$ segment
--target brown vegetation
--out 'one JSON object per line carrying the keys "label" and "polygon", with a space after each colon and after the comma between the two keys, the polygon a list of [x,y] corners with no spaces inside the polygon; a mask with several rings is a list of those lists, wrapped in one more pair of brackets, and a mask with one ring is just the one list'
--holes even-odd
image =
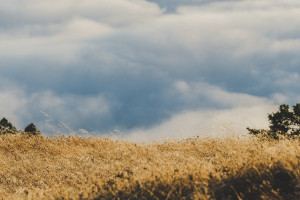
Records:
{"label": "brown vegetation", "polygon": [[0,135],[0,198],[7,199],[139,199],[300,199],[300,174],[299,159],[300,151],[299,140],[284,140],[274,141],[260,140],[256,138],[244,140],[240,139],[192,139],[181,141],[172,141],[161,144],[139,144],[102,138],[58,137],[49,138],[40,136],[17,135]]}

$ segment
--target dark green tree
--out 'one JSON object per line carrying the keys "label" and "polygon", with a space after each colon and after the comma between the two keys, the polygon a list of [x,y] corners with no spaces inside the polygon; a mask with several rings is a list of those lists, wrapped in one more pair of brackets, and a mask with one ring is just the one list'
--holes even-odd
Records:
{"label": "dark green tree", "polygon": [[32,123],[28,125],[24,130],[25,133],[31,135],[40,135],[40,132],[39,131],[33,123]]}
{"label": "dark green tree", "polygon": [[290,137],[300,135],[300,103],[297,103],[293,108],[291,112],[289,106],[290,105],[284,104],[280,105],[278,111],[267,115],[270,123],[269,128],[268,130],[262,129],[253,129],[247,128],[250,134],[255,135],[261,135],[276,139],[278,139],[280,135]]}
{"label": "dark green tree", "polygon": [[17,129],[12,125],[13,124],[9,122],[6,118],[2,118],[0,122],[0,133],[3,134],[15,134],[17,133]]}
{"label": "dark green tree", "polygon": [[292,126],[292,130],[291,135],[300,135],[300,103],[299,103],[294,106],[293,107],[293,111]]}

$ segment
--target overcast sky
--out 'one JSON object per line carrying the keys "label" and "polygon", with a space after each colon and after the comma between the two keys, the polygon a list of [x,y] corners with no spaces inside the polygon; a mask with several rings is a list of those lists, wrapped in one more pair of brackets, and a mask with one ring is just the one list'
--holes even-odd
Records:
{"label": "overcast sky", "polygon": [[45,133],[69,132],[84,129],[92,133],[102,134],[118,130],[132,138],[187,137],[197,135],[213,135],[233,129],[243,132],[248,125],[254,128],[267,128],[267,113],[274,111],[279,104],[286,103],[293,105],[300,101],[300,0],[233,0],[229,1],[215,0],[54,0],[1,0],[0,11],[0,114],[11,121],[20,129],[33,122]]}

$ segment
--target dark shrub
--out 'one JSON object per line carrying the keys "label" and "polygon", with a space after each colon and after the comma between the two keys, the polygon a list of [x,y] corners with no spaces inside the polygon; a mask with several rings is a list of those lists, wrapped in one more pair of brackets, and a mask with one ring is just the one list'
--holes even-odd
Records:
{"label": "dark shrub", "polygon": [[40,135],[40,132],[39,131],[33,123],[29,124],[24,130],[24,132],[30,135]]}
{"label": "dark shrub", "polygon": [[9,122],[6,118],[2,118],[2,120],[0,122],[0,133],[3,134],[15,134],[17,133],[17,129],[12,125],[13,124]]}
{"label": "dark shrub", "polygon": [[269,128],[268,130],[262,129],[255,129],[247,128],[250,134],[258,136],[261,136],[275,139],[279,139],[280,137],[281,136],[293,138],[292,137],[300,136],[300,103],[297,103],[293,108],[291,111],[289,105],[285,104],[280,105],[278,111],[267,115],[270,123]]}

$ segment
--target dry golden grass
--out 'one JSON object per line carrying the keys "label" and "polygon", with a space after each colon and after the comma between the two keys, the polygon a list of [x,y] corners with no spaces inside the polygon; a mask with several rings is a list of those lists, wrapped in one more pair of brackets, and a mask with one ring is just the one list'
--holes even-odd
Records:
{"label": "dry golden grass", "polygon": [[181,141],[172,141],[161,144],[139,144],[122,141],[115,141],[103,138],[82,138],[74,136],[68,137],[36,137],[12,135],[0,136],[0,194],[2,199],[300,199],[300,169],[299,165],[300,147],[300,140],[288,140],[272,141],[253,139],[244,140],[235,138],[227,139],[192,139]]}

